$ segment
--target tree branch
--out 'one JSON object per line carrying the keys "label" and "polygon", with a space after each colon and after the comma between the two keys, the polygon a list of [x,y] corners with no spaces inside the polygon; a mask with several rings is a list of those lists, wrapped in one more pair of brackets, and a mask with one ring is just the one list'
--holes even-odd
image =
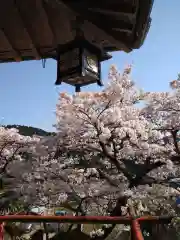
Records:
{"label": "tree branch", "polygon": [[171,132],[173,139],[174,144],[176,153],[179,154],[180,154],[180,151],[178,146],[177,137],[178,130],[173,130],[175,131],[171,131]]}
{"label": "tree branch", "polygon": [[148,173],[153,170],[164,165],[165,165],[165,163],[158,161],[158,162],[151,164],[149,164],[145,165],[144,163],[144,168],[141,174],[137,175],[134,179],[131,179],[129,186],[129,188],[137,187],[138,185],[145,184],[144,182],[143,184],[143,179],[146,175],[147,176]]}
{"label": "tree branch", "polygon": [[6,173],[6,169],[10,163],[14,160],[14,157],[17,152],[22,146],[18,146],[20,147],[16,148],[16,150],[14,151],[12,156],[8,159],[6,159],[6,163],[4,165],[0,170],[0,174],[4,173],[5,171]]}
{"label": "tree branch", "polygon": [[119,163],[115,157],[113,155],[109,154],[109,153],[104,143],[100,141],[99,142],[99,143],[102,149],[103,153],[106,157],[110,159],[110,160],[116,167],[118,171],[123,173],[125,177],[129,180],[131,180],[131,176],[125,168],[121,167]]}
{"label": "tree branch", "polygon": [[112,180],[109,176],[99,169],[97,167],[97,170],[101,179],[105,179],[111,186],[118,187],[119,184]]}

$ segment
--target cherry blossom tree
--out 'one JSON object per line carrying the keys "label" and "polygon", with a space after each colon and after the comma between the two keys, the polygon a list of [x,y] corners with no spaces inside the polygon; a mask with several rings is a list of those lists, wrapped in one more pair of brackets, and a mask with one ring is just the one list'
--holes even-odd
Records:
{"label": "cherry blossom tree", "polygon": [[[152,126],[154,130],[159,132],[163,136],[164,144],[170,144],[173,150],[173,154],[169,156],[168,163],[172,173],[164,172],[164,178],[168,180],[170,183],[175,185],[175,181],[171,181],[177,179],[177,183],[180,175],[179,169],[180,157],[179,131],[180,129],[180,79],[178,74],[178,79],[171,82],[170,84],[172,91],[167,92],[145,93],[146,106],[143,110],[143,115],[152,122]],[[178,188],[178,184],[176,184],[176,188]],[[175,165],[173,168],[173,164]]]}
{"label": "cherry blossom tree", "polygon": [[[70,209],[76,214],[86,215],[91,214],[118,216],[132,214],[132,206],[137,215],[150,214],[176,214],[175,198],[179,194],[178,189],[174,189],[171,181],[179,176],[179,156],[177,139],[178,123],[178,97],[179,92],[177,88],[174,92],[160,93],[147,93],[137,88],[131,77],[131,67],[129,66],[120,74],[113,65],[110,71],[108,86],[101,92],[96,93],[82,92],[71,95],[61,92],[56,112],[57,118],[57,135],[41,139],[35,146],[33,154],[30,161],[20,161],[10,165],[9,172],[16,177],[16,188],[21,190],[23,201],[50,207],[62,205]],[[97,239],[104,239],[114,230],[114,225],[109,225],[91,234]],[[147,104],[142,108],[137,104],[142,101]]]}
{"label": "cherry blossom tree", "polygon": [[[27,136],[23,136],[19,134],[17,129],[13,128],[7,129],[4,127],[0,127],[0,193],[1,191],[0,209],[1,213],[6,213],[12,210],[12,204],[15,211],[17,210],[16,201],[18,200],[20,192],[19,191],[19,195],[15,189],[18,182],[18,177],[17,179],[18,174],[22,174],[17,169],[16,174],[12,175],[10,169],[14,166],[20,166],[23,161],[28,162],[30,155],[34,153],[36,144],[40,139],[35,136],[32,138]],[[21,170],[21,168],[18,169]]]}
{"label": "cherry blossom tree", "polygon": [[[170,107],[177,96],[177,89],[175,93],[145,93],[137,88],[130,75],[132,67],[127,67],[121,75],[113,66],[109,75],[110,81],[108,85],[102,92],[96,93],[83,92],[72,95],[61,93],[57,108],[57,136],[42,139],[36,148],[36,153],[29,166],[25,165],[26,170],[23,170],[21,186],[28,201],[38,204],[42,204],[50,207],[62,204],[77,214],[100,214],[118,216],[130,214],[130,207],[135,207],[136,214],[176,214],[175,199],[179,192],[170,186],[170,179],[178,174],[179,170],[177,157],[178,153],[176,148],[177,142],[169,129],[167,118],[173,119],[165,102],[171,95],[172,99]],[[104,227],[96,238],[106,238],[115,226]],[[146,106],[142,108],[138,104],[141,100],[146,101]],[[158,113],[161,106],[163,112],[167,111],[166,115]]]}
{"label": "cherry blossom tree", "polygon": [[[66,146],[60,150],[70,152],[78,156],[83,156],[84,162],[89,165],[95,167],[100,177],[106,181],[110,186],[117,187],[122,197],[123,193],[133,196],[134,201],[139,201],[140,212],[155,214],[158,213],[175,213],[174,198],[178,193],[177,191],[168,186],[168,182],[174,176],[179,174],[178,161],[176,161],[178,153],[177,147],[176,136],[172,134],[171,139],[169,136],[169,128],[165,127],[167,115],[179,125],[177,109],[175,109],[176,116],[172,117],[172,107],[174,102],[179,102],[178,96],[179,92],[175,93],[155,93],[149,94],[139,91],[129,77],[130,69],[125,69],[124,73],[120,76],[113,67],[110,73],[111,83],[102,93],[80,93],[74,96],[70,96],[66,94],[61,94],[60,104],[57,107],[57,116],[58,122],[57,126],[61,139],[59,145],[65,144]],[[149,100],[147,108],[143,109],[138,108],[136,103],[141,100]],[[161,107],[163,113],[167,111],[163,118],[159,117],[159,108]],[[142,198],[146,203],[146,207],[142,207]],[[171,106],[170,110],[164,102],[165,101]],[[118,205],[114,209],[118,215]],[[161,106],[158,105],[157,98],[161,102]],[[171,102],[169,102],[168,96],[171,96]],[[162,126],[167,130],[162,132]],[[124,181],[124,187],[121,186]]]}
{"label": "cherry blossom tree", "polygon": [[111,80],[109,86],[100,93],[79,93],[73,96],[65,94],[61,94],[60,102],[57,106],[57,128],[59,132],[59,144],[61,152],[66,152],[74,154],[79,157],[83,155],[84,163],[88,164],[93,167],[95,166],[96,170],[103,180],[115,188],[125,184],[125,189],[127,189],[127,182],[129,190],[140,185],[153,184],[161,183],[159,178],[147,177],[147,175],[159,168],[164,169],[165,173],[172,172],[173,164],[170,158],[175,155],[175,151],[172,142],[168,142],[164,133],[154,127],[153,117],[147,117],[147,109],[142,109],[137,106],[138,101],[146,99],[147,94],[137,89],[130,77],[131,68],[129,67],[120,75],[114,67],[112,67],[109,76]]}

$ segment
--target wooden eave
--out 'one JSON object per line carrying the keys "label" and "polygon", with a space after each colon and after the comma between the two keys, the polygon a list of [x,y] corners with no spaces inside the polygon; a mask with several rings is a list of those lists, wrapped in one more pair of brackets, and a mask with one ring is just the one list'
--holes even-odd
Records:
{"label": "wooden eave", "polygon": [[83,28],[86,38],[110,52],[120,50],[127,52],[137,49],[142,45],[148,32],[151,20],[150,15],[153,4],[153,0],[100,0],[96,1],[88,0],[2,0],[0,3],[0,62],[16,62],[28,60],[35,60],[47,58],[54,58],[56,54],[55,50],[58,44],[66,43],[72,40],[75,36],[74,25],[76,17],[80,15],[84,20]]}

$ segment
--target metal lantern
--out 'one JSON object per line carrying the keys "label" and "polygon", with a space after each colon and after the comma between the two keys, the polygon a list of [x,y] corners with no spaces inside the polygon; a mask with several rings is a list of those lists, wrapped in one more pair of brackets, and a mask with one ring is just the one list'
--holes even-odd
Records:
{"label": "metal lantern", "polygon": [[55,84],[58,85],[64,82],[73,86],[76,87],[76,91],[80,91],[80,87],[94,83],[96,83],[101,87],[103,85],[101,81],[101,61],[107,60],[111,58],[111,56],[98,47],[91,43],[82,36],[77,36],[74,40],[64,45],[58,45],[57,54],[57,79]]}

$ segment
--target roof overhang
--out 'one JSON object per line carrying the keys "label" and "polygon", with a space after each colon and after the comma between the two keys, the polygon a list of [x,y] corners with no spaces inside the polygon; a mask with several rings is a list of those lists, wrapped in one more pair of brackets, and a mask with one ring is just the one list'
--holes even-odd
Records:
{"label": "roof overhang", "polygon": [[30,60],[49,58],[55,58],[56,52],[54,51],[58,44],[66,43],[74,38],[75,32],[73,29],[76,17],[80,15],[84,20],[83,30],[86,38],[95,44],[102,47],[108,52],[120,50],[127,52],[140,48],[146,37],[151,21],[150,15],[153,4],[153,0],[108,0],[104,1],[80,0],[28,0],[24,1],[20,0],[2,0],[0,7],[0,62],[6,62]]}

